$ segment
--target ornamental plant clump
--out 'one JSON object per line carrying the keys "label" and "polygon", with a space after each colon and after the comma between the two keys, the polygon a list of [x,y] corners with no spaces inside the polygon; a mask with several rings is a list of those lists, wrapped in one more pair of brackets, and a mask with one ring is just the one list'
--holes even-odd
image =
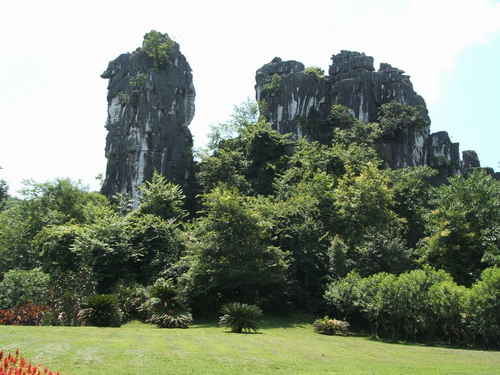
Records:
{"label": "ornamental plant clump", "polygon": [[8,353],[4,358],[4,352],[0,350],[0,375],[60,375],[60,372],[55,373],[51,371],[46,367],[42,367],[41,363],[36,366],[29,363],[19,354],[19,350],[17,348],[15,355]]}
{"label": "ornamental plant clump", "polygon": [[220,311],[225,314],[219,318],[219,325],[232,329],[231,332],[240,333],[244,331],[248,332],[252,331],[257,332],[259,329],[259,324],[255,321],[251,319],[262,315],[262,310],[257,306],[234,302],[223,305]]}
{"label": "ornamental plant clump", "polygon": [[334,319],[330,319],[327,315],[322,319],[318,319],[313,323],[314,331],[321,334],[332,335],[338,334],[339,335],[343,335],[347,333],[350,325],[347,321],[340,320]]}
{"label": "ornamental plant clump", "polygon": [[51,310],[49,306],[35,304],[31,303],[26,304],[21,306],[17,305],[8,309],[0,310],[0,325],[33,326],[38,326],[42,325],[44,315]]}
{"label": "ornamental plant clump", "polygon": [[188,308],[182,302],[179,297],[178,287],[174,284],[172,279],[167,279],[159,278],[153,286],[148,287],[147,292],[149,299],[141,305],[142,311],[149,315],[147,321],[156,325],[160,328],[188,328],[193,322],[192,316]]}
{"label": "ornamental plant clump", "polygon": [[112,295],[92,295],[87,297],[86,308],[80,310],[78,314],[78,320],[80,324],[86,326],[109,327],[117,327],[121,326],[121,312],[118,299]]}

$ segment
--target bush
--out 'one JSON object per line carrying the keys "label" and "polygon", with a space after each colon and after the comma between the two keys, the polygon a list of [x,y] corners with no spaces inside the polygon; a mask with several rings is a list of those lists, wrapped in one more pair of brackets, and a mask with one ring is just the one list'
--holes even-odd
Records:
{"label": "bush", "polygon": [[259,329],[259,324],[255,321],[251,319],[262,315],[262,310],[257,306],[234,302],[223,305],[220,311],[225,314],[219,318],[219,325],[230,328],[232,332],[239,333],[244,331],[248,332],[252,331],[257,332]]}
{"label": "bush", "polygon": [[325,71],[320,68],[315,66],[313,66],[305,69],[302,73],[307,75],[311,75],[315,77],[317,81],[319,81],[324,78],[325,78],[324,72]]}
{"label": "bush", "polygon": [[141,307],[143,303],[147,301],[148,297],[146,288],[142,284],[137,284],[130,286],[120,285],[116,288],[115,293],[119,299],[120,307],[122,314],[122,324],[130,321],[135,320],[145,321],[147,318],[147,314],[143,311]]}
{"label": "bush", "polygon": [[171,279],[166,280],[161,278],[156,281],[154,285],[148,287],[147,292],[149,299],[141,305],[141,310],[149,314],[147,321],[156,325],[160,328],[188,328],[193,322],[192,316],[188,309],[179,299],[179,293],[177,288]]}
{"label": "bush", "polygon": [[500,347],[500,268],[494,267],[488,268],[482,272],[480,280],[475,283],[470,290],[470,301],[467,308],[468,312],[468,327],[473,335],[476,343],[480,346],[494,348]]}
{"label": "bush", "polygon": [[338,334],[339,335],[343,335],[347,333],[350,325],[347,321],[340,320],[334,319],[330,319],[327,315],[322,319],[318,319],[313,323],[314,331],[321,334],[332,335]]}
{"label": "bush", "polygon": [[266,91],[272,94],[280,94],[282,89],[281,87],[282,81],[282,76],[276,73],[272,76],[271,81],[263,85],[262,86],[262,91]]}
{"label": "bush", "polygon": [[118,299],[112,295],[92,295],[87,297],[86,308],[80,310],[78,314],[78,322],[82,325],[86,326],[109,327],[119,327],[121,324],[121,312]]}
{"label": "bush", "polygon": [[150,322],[157,325],[160,328],[188,328],[193,322],[192,314],[186,311],[179,310],[175,311],[170,309],[169,311],[157,313],[153,313],[148,320]]}
{"label": "bush", "polygon": [[43,317],[50,309],[48,306],[43,305],[39,305],[31,303],[26,304],[21,306],[17,305],[8,309],[0,310],[0,324],[5,325],[37,326],[42,325]]}
{"label": "bush", "polygon": [[50,276],[39,269],[27,270],[19,270],[11,270],[5,273],[3,281],[0,282],[0,308],[6,309],[15,306],[16,304],[23,305],[30,303],[41,304],[47,304],[48,300],[48,293]]}
{"label": "bush", "polygon": [[143,47],[140,49],[148,54],[147,55],[153,59],[155,69],[158,70],[163,67],[169,60],[170,56],[174,50],[175,43],[167,34],[163,34],[155,30],[152,30],[144,36],[144,40]]}

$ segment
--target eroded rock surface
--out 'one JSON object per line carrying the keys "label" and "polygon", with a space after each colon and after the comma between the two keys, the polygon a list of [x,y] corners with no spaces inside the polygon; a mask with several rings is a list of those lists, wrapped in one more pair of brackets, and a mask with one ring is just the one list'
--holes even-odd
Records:
{"label": "eroded rock surface", "polygon": [[109,63],[108,67],[101,77],[109,80],[107,100],[108,104],[108,115],[105,127],[108,131],[105,153],[107,160],[107,167],[105,179],[101,192],[109,197],[117,193],[126,193],[137,202],[138,185],[150,180],[155,169],[171,181],[185,186],[192,177],[193,160],[192,153],[193,142],[191,133],[188,127],[194,116],[195,110],[195,91],[191,69],[186,59],[180,51],[178,43],[174,43],[168,57],[160,64],[139,48],[134,52],[121,55]]}
{"label": "eroded rock surface", "polygon": [[[321,77],[306,73],[304,65],[296,61],[286,61],[276,58],[256,71],[256,100],[260,102],[265,101],[266,105],[263,113],[280,134],[291,133],[293,137],[306,136],[314,141],[315,135],[308,132],[301,119],[307,118],[313,113],[320,120],[325,120],[334,104],[346,105],[352,115],[365,123],[377,120],[378,109],[384,104],[394,101],[412,106],[419,106],[422,110],[422,114],[428,122],[428,126],[424,128],[405,128],[393,139],[385,139],[379,150],[380,156],[388,168],[397,169],[407,167],[428,165],[438,170],[438,174],[432,183],[438,185],[446,182],[447,177],[463,172],[458,143],[453,143],[446,132],[430,133],[430,120],[424,99],[415,92],[409,77],[405,72],[386,63],[381,63],[378,71],[374,67],[374,58],[358,52],[342,51],[338,54],[332,56],[328,74]],[[474,164],[472,160],[468,163]]]}

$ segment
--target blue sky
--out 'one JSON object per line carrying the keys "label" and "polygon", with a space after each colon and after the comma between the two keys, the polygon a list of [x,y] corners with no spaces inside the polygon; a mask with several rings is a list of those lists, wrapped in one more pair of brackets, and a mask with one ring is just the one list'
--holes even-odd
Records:
{"label": "blue sky", "polygon": [[105,172],[106,161],[104,157],[107,81],[99,77],[109,62],[122,53],[131,52],[141,45],[144,34],[153,29],[167,33],[177,41],[192,68],[197,93],[195,118],[190,126],[197,146],[203,146],[210,125],[227,120],[235,106],[254,96],[255,71],[276,56],[328,70],[331,55],[347,50],[363,52],[375,58],[375,68],[384,61],[410,74],[415,90],[426,99],[432,122],[431,131],[446,130],[462,150],[475,149],[483,165],[499,169],[500,155],[497,144],[500,126],[498,115],[500,74],[496,65],[500,58],[500,2],[484,0],[310,0],[306,2],[273,0],[233,1],[222,0],[202,1],[143,1],[115,0],[78,2],[21,0],[3,5],[0,26],[0,167],[0,178],[7,180],[12,194],[21,187],[21,179],[32,179],[40,183],[60,176],[80,180],[92,190],[100,189],[95,176]]}
{"label": "blue sky", "polygon": [[447,130],[453,142],[459,142],[461,151],[468,150],[477,150],[481,165],[491,167],[498,171],[500,170],[500,118],[498,114],[500,107],[500,69],[497,61],[500,57],[500,36],[496,36],[489,44],[476,43],[466,48],[458,54],[456,64],[452,71],[443,78],[441,85],[441,99],[431,106],[432,131]]}

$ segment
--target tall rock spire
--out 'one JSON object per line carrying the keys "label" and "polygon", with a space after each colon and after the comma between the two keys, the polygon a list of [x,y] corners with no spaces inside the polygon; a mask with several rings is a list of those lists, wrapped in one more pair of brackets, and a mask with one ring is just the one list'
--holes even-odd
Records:
{"label": "tall rock spire", "polygon": [[131,53],[122,54],[110,63],[101,77],[109,80],[107,100],[108,104],[108,115],[105,127],[108,131],[105,153],[107,160],[106,176],[101,192],[109,197],[117,193],[128,194],[137,203],[138,185],[150,180],[155,170],[171,181],[186,186],[192,177],[193,163],[192,150],[193,142],[191,133],[188,127],[194,117],[195,107],[195,90],[190,66],[180,51],[179,45],[171,40],[168,35],[152,31],[145,35],[143,47]]}

